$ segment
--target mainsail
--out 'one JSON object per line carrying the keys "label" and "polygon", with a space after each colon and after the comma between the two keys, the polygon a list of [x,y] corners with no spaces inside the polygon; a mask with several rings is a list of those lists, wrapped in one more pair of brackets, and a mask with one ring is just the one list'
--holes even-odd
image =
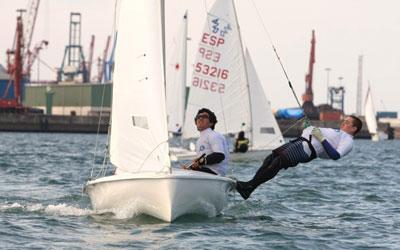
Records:
{"label": "mainsail", "polygon": [[217,0],[207,15],[207,18],[199,44],[192,77],[183,131],[183,138],[190,138],[197,137],[198,133],[192,119],[200,108],[205,107],[210,109],[215,112],[218,118],[218,123],[215,129],[223,134],[236,133],[241,130],[250,131],[251,129],[250,105],[242,45],[234,5],[232,0]]}
{"label": "mainsail", "polygon": [[165,167],[170,167],[170,162],[168,152],[168,135],[167,131],[163,69],[162,37],[162,28],[161,17],[154,14],[157,9],[161,13],[159,0],[148,0],[146,1],[122,1],[120,9],[120,17],[118,30],[119,34],[115,58],[115,65],[113,89],[112,116],[110,147],[110,162],[117,167],[117,171],[133,172],[144,171],[159,171]]}

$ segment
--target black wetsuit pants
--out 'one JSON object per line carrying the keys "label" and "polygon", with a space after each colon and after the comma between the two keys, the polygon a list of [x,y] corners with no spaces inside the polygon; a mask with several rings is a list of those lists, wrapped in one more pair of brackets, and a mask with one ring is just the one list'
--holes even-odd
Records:
{"label": "black wetsuit pants", "polygon": [[303,146],[303,141],[310,142],[304,138],[299,138],[286,144],[276,149],[267,157],[266,157],[261,166],[256,173],[252,180],[247,183],[254,188],[254,189],[261,184],[275,177],[280,170],[284,168],[294,167],[299,163],[303,163],[308,162],[312,160],[316,157],[315,151],[309,143],[310,148],[312,152],[312,156],[308,156],[304,151]]}

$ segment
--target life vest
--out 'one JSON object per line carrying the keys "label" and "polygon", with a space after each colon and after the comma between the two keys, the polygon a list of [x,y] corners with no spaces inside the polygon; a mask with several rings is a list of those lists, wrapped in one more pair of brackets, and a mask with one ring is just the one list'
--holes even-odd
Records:
{"label": "life vest", "polygon": [[248,151],[248,147],[249,141],[246,137],[245,139],[239,140],[237,140],[236,145],[235,152],[240,152],[244,153]]}

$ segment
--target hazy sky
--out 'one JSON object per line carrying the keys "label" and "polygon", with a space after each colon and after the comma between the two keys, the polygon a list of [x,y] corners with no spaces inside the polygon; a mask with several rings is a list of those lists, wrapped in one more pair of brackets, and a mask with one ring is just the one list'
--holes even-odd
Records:
{"label": "hazy sky", "polygon": [[[396,111],[400,112],[400,1],[396,0],[282,0],[278,1],[266,0],[236,0],[236,6],[244,43],[249,49],[260,78],[273,108],[294,107],[296,103],[287,84],[286,80],[275,56],[253,3],[261,14],[263,22],[271,36],[296,91],[300,98],[305,89],[305,75],[308,68],[311,34],[313,28],[316,33],[316,60],[314,68],[314,100],[316,104],[326,103],[327,95],[327,67],[332,68],[329,75],[330,85],[338,85],[338,77],[343,77],[342,82],[346,89],[345,102],[345,113],[355,112],[358,59],[359,54],[364,55],[364,77],[363,97],[369,80],[372,86],[375,105],[377,110]],[[94,59],[101,55],[106,42],[106,37],[113,32],[114,0],[42,0],[32,45],[43,39],[49,40],[49,47],[41,52],[41,59],[53,67],[60,67],[64,50],[68,40],[69,12],[82,12],[82,44],[87,57],[91,34],[96,36]],[[177,31],[181,17],[187,8],[189,12],[189,34],[191,38],[188,50],[188,64],[192,64],[197,46],[205,21],[206,9],[211,7],[213,0],[167,0],[167,48]],[[0,45],[0,63],[5,64],[6,59],[5,50],[11,47],[15,31],[16,9],[26,7],[29,0],[0,0],[0,22],[2,26]],[[55,74],[40,65],[40,79],[55,79]],[[37,68],[35,64],[33,78],[37,78]]]}

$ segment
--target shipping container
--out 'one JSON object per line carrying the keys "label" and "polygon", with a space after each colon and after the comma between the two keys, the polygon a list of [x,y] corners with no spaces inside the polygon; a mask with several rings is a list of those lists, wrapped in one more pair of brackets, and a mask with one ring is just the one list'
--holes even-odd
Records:
{"label": "shipping container", "polygon": [[377,119],[382,118],[398,118],[398,116],[397,112],[393,111],[378,111],[377,114]]}
{"label": "shipping container", "polygon": [[342,112],[338,111],[324,111],[320,112],[320,120],[323,121],[339,121],[342,117]]}

